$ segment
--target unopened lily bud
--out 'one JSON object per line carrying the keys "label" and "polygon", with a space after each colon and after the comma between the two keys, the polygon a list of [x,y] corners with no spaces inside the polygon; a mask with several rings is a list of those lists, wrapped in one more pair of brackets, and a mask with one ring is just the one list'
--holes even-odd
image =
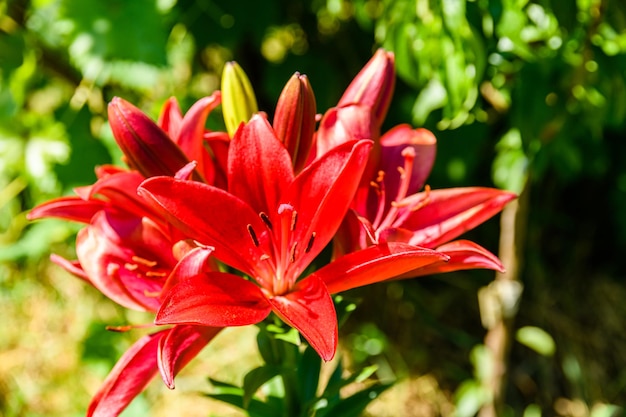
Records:
{"label": "unopened lily bud", "polygon": [[306,75],[302,75],[296,72],[286,84],[279,97],[273,123],[273,127],[277,136],[283,143],[291,156],[295,172],[299,172],[306,164],[312,146],[315,127],[316,103],[313,91]]}
{"label": "unopened lily bud", "polygon": [[116,96],[109,104],[108,111],[109,122],[116,141],[124,154],[127,163],[131,168],[136,170],[146,177],[163,175],[172,176],[181,168],[189,162],[187,158],[182,151],[159,126],[140,110],[128,102]]}
{"label": "unopened lily bud", "polygon": [[340,100],[337,106],[342,106],[356,103],[368,106],[372,109],[374,120],[379,129],[385,117],[392,97],[395,83],[394,66],[394,54],[379,48],[374,55],[356,76],[347,88]]}
{"label": "unopened lily bud", "polygon": [[228,133],[232,137],[237,129],[241,122],[248,122],[251,116],[258,111],[257,103],[255,95],[249,79],[239,64],[233,61],[226,63],[224,68],[221,81],[222,103],[223,116]]}

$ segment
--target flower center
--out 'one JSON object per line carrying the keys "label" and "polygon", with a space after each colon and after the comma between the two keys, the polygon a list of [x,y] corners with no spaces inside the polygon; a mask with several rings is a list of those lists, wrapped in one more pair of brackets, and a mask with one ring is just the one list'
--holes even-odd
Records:
{"label": "flower center", "polygon": [[[295,283],[298,275],[293,271],[297,269],[292,267],[302,255],[311,251],[317,234],[313,231],[305,245],[300,244],[294,236],[298,223],[298,214],[292,205],[284,203],[279,205],[277,212],[278,225],[274,225],[267,214],[263,212],[258,214],[273,238],[270,246],[261,254],[260,259],[269,263],[271,267],[267,272],[272,274],[271,278],[267,276],[256,277],[259,284],[265,288],[270,290],[272,294],[279,295],[287,293]],[[255,247],[260,248],[262,245],[252,225],[248,224],[247,230]]]}
{"label": "flower center", "polygon": [[387,208],[384,178],[385,180],[385,171],[379,171],[376,180],[370,183],[377,195],[378,202],[376,215],[372,225],[375,231],[377,240],[383,230],[390,228],[399,227],[411,213],[425,206],[429,201],[430,188],[427,184],[424,188],[425,192],[425,196],[420,199],[413,198],[407,195],[409,189],[415,156],[415,150],[411,147],[407,147],[402,150],[404,161],[403,166],[398,166],[397,169],[400,174],[396,195]]}

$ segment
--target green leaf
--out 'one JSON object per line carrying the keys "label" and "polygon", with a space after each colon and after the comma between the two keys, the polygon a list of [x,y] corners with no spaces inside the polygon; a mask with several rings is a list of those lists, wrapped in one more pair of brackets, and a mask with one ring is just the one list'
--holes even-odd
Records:
{"label": "green leaf", "polygon": [[248,408],[253,397],[259,388],[273,378],[281,374],[281,367],[270,365],[265,365],[252,370],[245,375],[243,383],[243,396],[242,400],[243,406],[246,410]]}
{"label": "green leaf", "polygon": [[303,404],[306,404],[315,399],[319,385],[321,366],[321,358],[311,346],[307,346],[303,353],[299,356],[299,363],[297,371],[298,385],[300,399]]}
{"label": "green leaf", "polygon": [[380,394],[393,385],[394,384],[376,384],[368,388],[358,392],[346,398],[341,400],[333,406],[319,415],[337,416],[346,417],[356,417],[360,416],[370,402],[377,398]]}

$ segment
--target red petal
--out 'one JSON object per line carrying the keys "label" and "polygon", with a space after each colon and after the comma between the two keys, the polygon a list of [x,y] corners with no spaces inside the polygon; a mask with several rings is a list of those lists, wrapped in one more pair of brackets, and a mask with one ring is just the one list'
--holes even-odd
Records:
{"label": "red petal", "polygon": [[77,256],[86,274],[93,285],[112,300],[128,308],[141,310],[156,311],[160,304],[157,298],[166,279],[176,262],[172,255],[171,243],[167,236],[147,218],[117,215],[112,213],[100,212],[94,218],[91,225],[78,232],[76,247]]}
{"label": "red petal", "polygon": [[214,327],[238,326],[258,323],[268,316],[271,309],[260,289],[251,282],[235,275],[217,272],[210,272],[185,279],[171,289],[165,298],[155,320],[155,324],[191,324]]}
{"label": "red petal", "polygon": [[328,264],[312,274],[318,276],[326,285],[331,294],[374,283],[391,279],[410,271],[438,262],[444,261],[449,258],[443,253],[402,243],[388,243],[377,245],[355,252],[346,255]]}
{"label": "red petal", "polygon": [[223,328],[190,326],[181,325],[173,327],[165,336],[160,339],[158,350],[158,367],[164,382],[169,389],[174,389],[174,376],[209,343]]}
{"label": "red petal", "polygon": [[62,267],[71,273],[79,278],[84,280],[91,284],[91,282],[89,278],[78,261],[71,261],[64,258],[55,254],[50,255],[50,260],[54,263]]}
{"label": "red petal", "polygon": [[269,215],[276,209],[280,193],[292,182],[294,175],[290,156],[286,149],[278,139],[268,121],[259,115],[255,115],[249,122],[238,129],[231,142],[229,152],[228,177],[229,192],[247,202],[257,213],[264,212]]}
{"label": "red petal", "polygon": [[130,403],[148,384],[157,373],[157,352],[159,339],[170,330],[166,330],[145,336],[136,342],[120,359],[109,374],[91,402],[87,412],[87,417],[114,417],[119,415]]}
{"label": "red petal", "polygon": [[311,345],[325,361],[330,361],[335,355],[338,337],[337,320],[333,302],[331,297],[323,282],[317,276],[310,276],[297,283],[291,292],[285,295],[272,297],[269,301],[275,313],[279,315],[286,323],[295,328],[308,340]]}
{"label": "red petal", "polygon": [[206,119],[211,111],[221,103],[221,95],[219,91],[209,96],[198,100],[188,111],[185,115],[180,126],[180,132],[174,139],[189,160],[194,160],[198,162],[198,170],[202,173],[208,173],[211,175],[206,179],[210,184],[214,175],[214,170],[210,156],[204,146],[204,136]]}
{"label": "red petal", "polygon": [[192,249],[181,258],[168,278],[161,292],[165,294],[182,279],[202,273],[211,270],[212,266],[212,260],[211,256],[213,252],[213,248],[209,247],[197,247]]}
{"label": "red petal", "polygon": [[330,109],[325,113],[321,121],[316,135],[317,153],[318,157],[324,154],[333,148],[344,143],[352,140],[369,139],[375,140],[379,135],[379,130],[375,127],[371,110],[368,106],[352,104]]}
{"label": "red petal", "polygon": [[290,203],[297,211],[297,224],[292,241],[299,242],[304,247],[308,245],[314,233],[316,233],[308,252],[301,249],[300,253],[296,254],[297,262],[291,264],[295,270],[291,272],[296,278],[302,271],[332,239],[340,225],[350,205],[367,163],[372,142],[368,140],[356,142],[352,141],[336,147],[312,163],[299,174],[286,192],[281,197],[281,202]]}
{"label": "red petal", "polygon": [[[449,241],[482,223],[502,210],[503,206],[517,196],[512,193],[496,189],[476,187],[466,187],[430,191],[428,198],[428,204],[412,213],[400,227],[413,231],[414,235],[410,243],[416,245],[433,248]],[[426,197],[424,193],[418,193],[408,198],[421,201]]]}
{"label": "red petal", "polygon": [[436,138],[431,132],[423,128],[414,129],[408,125],[399,125],[386,132],[381,138],[381,163],[380,168],[384,173],[385,189],[388,205],[396,198],[401,179],[399,167],[404,167],[405,158],[402,154],[405,148],[412,148],[414,152],[413,169],[409,174],[411,177],[406,195],[414,194],[422,188],[434,164],[436,152]]}
{"label": "red petal", "polygon": [[407,278],[461,270],[474,269],[492,269],[500,272],[504,272],[504,268],[499,259],[493,254],[484,248],[473,242],[465,240],[459,240],[437,247],[436,250],[449,256],[451,258],[446,262],[437,262],[406,273],[402,276]]}
{"label": "red petal", "polygon": [[[257,214],[244,202],[223,190],[199,182],[178,180],[167,177],[155,177],[145,181],[139,189],[139,194],[153,202],[156,208],[162,211],[169,221],[189,237],[207,245],[215,247],[215,256],[222,261],[246,273],[251,273],[262,264],[259,259],[262,254],[254,244],[246,226],[249,225],[256,231],[259,241],[268,240],[268,234],[265,226]],[[194,196],[191,198],[181,198],[181,196]]]}
{"label": "red petal", "polygon": [[60,218],[61,219],[85,223],[89,223],[94,214],[102,210],[106,207],[106,202],[99,200],[94,200],[86,201],[78,197],[63,197],[51,200],[32,209],[27,215],[27,220],[32,220],[50,217]]}
{"label": "red petal", "polygon": [[170,97],[164,104],[157,122],[157,125],[167,133],[170,138],[177,138],[182,120],[183,116],[177,100],[175,97]]}

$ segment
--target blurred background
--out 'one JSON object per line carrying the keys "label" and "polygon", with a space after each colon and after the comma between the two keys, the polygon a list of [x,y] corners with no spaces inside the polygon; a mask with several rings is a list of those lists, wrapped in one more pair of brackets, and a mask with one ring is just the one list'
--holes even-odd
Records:
{"label": "blurred background", "polygon": [[[151,317],[122,310],[86,284],[49,263],[50,252],[71,258],[77,225],[50,220],[29,224],[24,215],[35,205],[94,181],[94,165],[122,162],[107,124],[106,105],[115,95],[130,100],[154,118],[167,97],[177,96],[183,109],[218,88],[223,63],[236,59],[252,80],[261,108],[271,114],[283,85],[296,70],[310,76],[320,113],[334,105],[352,78],[380,45],[395,53],[398,78],[386,128],[404,122],[431,129],[438,138],[438,157],[428,184],[433,188],[476,185],[501,187],[521,194],[501,215],[466,235],[501,256],[508,272],[471,271],[376,285],[346,294],[362,303],[342,330],[342,355],[349,365],[378,364],[378,378],[401,380],[366,410],[371,416],[622,416],[626,398],[626,3],[615,0],[244,0],[4,0],[0,2],[0,388],[0,416],[81,416],[106,373],[139,333],[107,333],[105,325],[151,322]],[[125,415],[242,416],[240,412],[200,396],[210,390],[205,376],[237,382],[257,361],[252,327],[226,331],[177,378],[177,389],[171,393],[158,380],[130,406]],[[220,124],[219,110],[208,123]]]}

